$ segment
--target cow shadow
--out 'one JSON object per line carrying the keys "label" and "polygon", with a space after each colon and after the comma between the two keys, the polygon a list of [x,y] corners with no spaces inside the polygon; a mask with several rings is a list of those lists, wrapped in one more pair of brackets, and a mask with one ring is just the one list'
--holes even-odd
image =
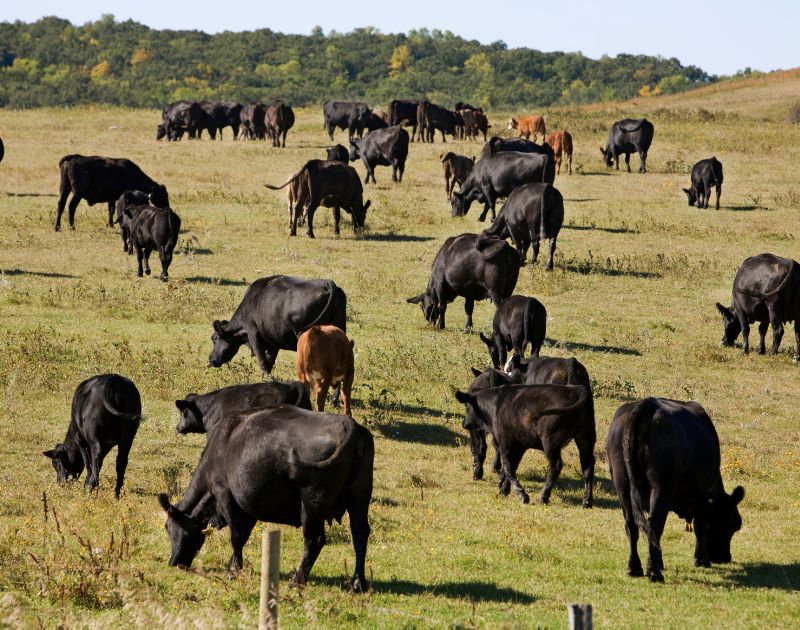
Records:
{"label": "cow shadow", "polygon": [[42,272],[32,271],[17,268],[13,269],[0,269],[0,275],[16,276],[20,275],[24,275],[49,278],[59,278],[74,279],[79,278],[79,276],[54,272]]}
{"label": "cow shadow", "polygon": [[186,282],[197,284],[204,284],[220,286],[248,286],[249,283],[244,280],[233,280],[225,278],[216,278],[205,276],[193,276],[185,278]]}
{"label": "cow shadow", "polygon": [[571,202],[584,202],[599,201],[599,198],[568,198],[564,201]]}
{"label": "cow shadow", "polygon": [[189,255],[212,255],[213,251],[208,248],[198,248],[186,247],[182,247],[175,250],[174,254]]}
{"label": "cow shadow", "polygon": [[463,437],[449,428],[438,424],[412,423],[401,421],[394,421],[389,423],[374,425],[381,435],[389,439],[426,445],[455,447],[459,445],[459,439]]}
{"label": "cow shadow", "polygon": [[50,193],[28,192],[6,192],[6,196],[13,197],[58,197],[61,196],[57,193]]}
{"label": "cow shadow", "polygon": [[612,173],[608,172],[596,171],[585,171],[579,174],[582,176],[612,176]]}
{"label": "cow shadow", "polygon": [[663,274],[656,272],[616,269],[599,267],[591,267],[573,264],[566,264],[565,270],[583,275],[592,275],[594,274],[615,277],[619,276],[652,279],[653,278],[661,278]]}
{"label": "cow shadow", "polygon": [[747,204],[741,204],[739,205],[720,206],[720,210],[727,210],[735,212],[747,212],[761,210],[767,210],[769,209],[761,205]]}
{"label": "cow shadow", "polygon": [[546,342],[548,346],[562,348],[568,351],[581,350],[612,354],[619,354],[627,356],[642,356],[638,350],[623,347],[607,345],[599,345],[570,341],[562,341],[546,338]]}
{"label": "cow shadow", "polygon": [[367,234],[359,236],[358,240],[381,242],[426,242],[434,240],[436,238],[427,236],[405,235],[388,233],[386,234]]}
{"label": "cow shadow", "polygon": [[562,229],[567,229],[581,231],[598,231],[617,234],[635,234],[639,231],[630,228],[622,227],[617,228],[613,227],[602,227],[586,225],[579,225],[572,224],[568,225],[564,225]]}
{"label": "cow shadow", "polygon": [[735,566],[731,566],[727,572],[727,579],[734,583],[739,587],[760,589],[765,588],[776,589],[793,592],[800,591],[800,563],[796,562],[784,564],[765,562],[757,562],[755,563],[743,563]]}

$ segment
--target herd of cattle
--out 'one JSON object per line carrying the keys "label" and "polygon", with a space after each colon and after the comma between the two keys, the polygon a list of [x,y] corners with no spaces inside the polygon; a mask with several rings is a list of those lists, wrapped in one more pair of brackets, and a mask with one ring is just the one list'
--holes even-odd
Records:
{"label": "herd of cattle", "polygon": [[[247,345],[268,377],[280,350],[297,351],[297,381],[236,385],[175,400],[181,416],[176,431],[207,433],[207,444],[183,499],[175,504],[160,494],[172,548],[170,565],[189,565],[202,547],[208,527],[230,527],[233,571],[242,566],[242,549],[258,519],[302,527],[306,549],[293,581],[303,585],[325,541],[324,523],[348,513],[356,558],[353,589],[363,590],[374,453],[371,432],[350,418],[350,391],[354,376],[353,342],[346,337],[346,293],[332,281],[272,275],[253,282],[230,320],[214,320],[209,367],[221,367]],[[474,301],[490,299],[496,307],[491,336],[479,335],[493,367],[477,371],[469,389],[455,394],[466,410],[463,426],[470,434],[474,479],[482,479],[489,435],[494,446],[499,491],[506,496],[512,488],[525,504],[530,500],[515,473],[526,450],[541,449],[547,458],[548,474],[538,499],[546,504],[562,469],[561,450],[573,440],[578,449],[584,484],[583,507],[592,507],[596,437],[594,400],[588,371],[576,358],[539,357],[546,332],[547,308],[535,298],[513,294],[530,245],[536,263],[541,239],[551,239],[546,269],[552,269],[556,240],[564,218],[564,199],[553,184],[563,158],[571,167],[572,137],[564,129],[548,137],[542,117],[514,117],[508,124],[520,137],[487,139],[479,160],[449,152],[441,156],[453,216],[466,214],[474,200],[484,204],[481,220],[491,211],[493,224],[480,234],[466,233],[446,239],[434,259],[427,289],[407,302],[419,305],[427,322],[444,329],[447,305],[459,296],[465,299],[466,327],[471,330]],[[633,577],[645,574],[636,548],[640,529],[648,539],[649,555],[645,573],[654,581],[664,581],[660,539],[669,510],[694,525],[696,565],[731,561],[730,542],[742,525],[737,506],[745,494],[740,486],[728,495],[720,475],[720,442],[710,417],[698,403],[648,398],[618,408],[605,441],[609,468],[622,507],[630,548],[628,572]],[[483,110],[460,103],[451,111],[424,101],[391,101],[388,114],[371,110],[363,103],[324,103],[324,127],[332,139],[335,128],[347,130],[351,147],[333,146],[325,159],[310,159],[279,188],[288,187],[291,234],[303,220],[312,238],[314,212],[320,205],[333,208],[337,235],[341,208],[352,215],[354,230],[364,226],[369,202],[363,200],[363,185],[349,161],[363,160],[368,184],[377,165],[393,166],[393,180],[401,181],[411,141],[432,141],[435,130],[454,135],[489,129]],[[125,251],[136,250],[140,274],[149,272],[148,255],[157,249],[165,281],[181,221],[170,207],[166,189],[128,160],[70,155],[61,159],[61,185],[56,230],[70,192],[70,226],[79,200],[108,204],[109,224],[120,223]],[[96,488],[103,457],[118,445],[116,495],[122,487],[129,451],[141,417],[141,399],[134,383],[118,375],[99,375],[80,384],[74,395],[71,421],[64,441],[47,452],[62,482],[87,470],[86,485]],[[731,308],[716,304],[724,320],[723,344],[731,347],[741,332],[747,353],[750,323],[759,322],[761,354],[769,324],[774,328],[773,354],[779,350],[784,322],[795,321],[796,357],[800,359],[800,269],[794,260],[764,254],[746,259],[734,278]],[[200,111],[220,130],[223,111],[236,136],[243,128],[256,139],[263,132],[276,142],[288,127],[270,126],[269,115],[256,108],[194,103],[166,107],[159,133],[176,140],[183,132],[200,137]],[[601,154],[609,167],[637,152],[643,174],[654,129],[650,121],[626,119],[613,124]],[[712,186],[720,199],[722,163],[712,158],[698,162],[692,172],[688,203],[707,208]],[[345,415],[324,413],[325,397],[332,386],[343,403]],[[502,197],[507,201],[495,217],[495,202]]]}

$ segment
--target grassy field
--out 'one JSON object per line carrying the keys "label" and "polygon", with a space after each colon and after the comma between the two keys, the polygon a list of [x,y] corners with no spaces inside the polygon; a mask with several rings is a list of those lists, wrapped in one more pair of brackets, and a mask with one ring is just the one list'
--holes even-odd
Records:
{"label": "grassy field", "polygon": [[[763,117],[752,106],[753,81],[708,94],[548,112],[548,127],[567,127],[576,141],[575,175],[556,178],[567,208],[552,274],[540,264],[523,268],[516,292],[538,297],[549,310],[546,355],[577,356],[587,367],[595,385],[598,431],[596,508],[581,509],[582,484],[574,445],[565,450],[565,469],[547,508],[497,496],[494,474],[472,482],[470,453],[453,392],[471,382],[470,366],[483,366],[489,358],[476,332],[490,330],[493,307],[483,302],[475,310],[476,333],[464,335],[462,300],[451,306],[447,330],[437,333],[405,299],[424,290],[434,254],[446,236],[481,229],[475,208],[463,219],[451,219],[438,158],[443,149],[478,155],[480,143],[412,145],[403,184],[395,185],[384,167],[366,193],[372,201],[365,234],[357,239],[346,222],[341,237],[333,237],[330,211],[319,210],[314,241],[289,237],[284,197],[261,186],[279,182],[327,145],[318,109],[301,110],[284,151],[259,143],[219,142],[156,143],[157,112],[99,108],[0,112],[6,155],[0,167],[0,396],[0,617],[10,626],[100,626],[253,627],[257,616],[259,535],[245,547],[245,570],[231,581],[224,568],[231,551],[226,530],[210,537],[190,572],[167,568],[169,545],[156,493],[182,494],[206,437],[175,435],[175,398],[262,377],[248,351],[220,370],[206,368],[212,318],[229,318],[250,281],[274,273],[333,278],[348,294],[348,334],[356,341],[355,415],[376,437],[375,485],[368,564],[371,594],[352,596],[345,587],[353,560],[348,527],[334,525],[305,592],[283,590],[280,611],[283,627],[565,627],[567,601],[591,602],[597,627],[791,627],[800,617],[800,495],[800,394],[790,332],[778,357],[760,357],[717,346],[723,330],[714,302],[729,303],[733,274],[745,256],[767,251],[797,259],[800,233],[800,128],[783,122],[800,83],[795,75],[793,90],[775,80],[782,97]],[[663,537],[666,585],[625,577],[627,540],[602,449],[608,424],[620,403],[649,395],[698,400],[709,412],[721,436],[725,486],[744,485],[743,530],[733,539],[733,564],[698,570],[692,564],[694,537],[673,514]],[[185,229],[167,283],[135,277],[135,259],[123,254],[119,235],[104,225],[104,208],[79,206],[76,231],[53,232],[60,156],[75,153],[130,157],[167,188]],[[80,483],[60,487],[42,451],[64,438],[74,386],[92,374],[114,371],[131,377],[142,392],[146,416],[133,447],[123,498],[113,497],[113,459],[106,460],[99,493],[88,497]],[[645,112],[657,127],[646,176],[606,171],[597,152],[613,119]],[[724,163],[725,179],[721,211],[688,208],[683,192],[691,164],[714,154]],[[521,483],[532,493],[541,489],[546,467],[542,454],[530,451],[520,466]],[[301,533],[284,527],[281,574],[287,580],[301,555]],[[294,353],[281,353],[273,377],[294,378]],[[492,114],[496,131],[506,115]]]}

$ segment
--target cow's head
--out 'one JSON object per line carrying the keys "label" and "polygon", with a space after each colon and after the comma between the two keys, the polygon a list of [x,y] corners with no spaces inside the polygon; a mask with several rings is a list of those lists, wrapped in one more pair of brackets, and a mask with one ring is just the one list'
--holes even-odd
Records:
{"label": "cow's head", "polygon": [[479,336],[481,340],[487,346],[494,369],[498,369],[505,364],[507,357],[507,348],[500,335],[495,333],[488,337],[481,332],[480,331]]}
{"label": "cow's head", "polygon": [[723,337],[720,345],[728,347],[733,346],[741,331],[741,326],[739,320],[733,312],[719,303],[716,303],[716,306],[723,318],[724,326],[724,330]]}
{"label": "cow's head", "polygon": [[610,168],[614,166],[614,158],[613,153],[610,148],[611,147],[606,147],[605,149],[601,147],[600,150],[602,157],[603,155],[603,160],[606,166]]}
{"label": "cow's head", "polygon": [[367,211],[371,204],[371,200],[367,200],[363,205],[354,205],[352,213],[354,231],[357,231],[361,229],[365,226],[365,222]]}
{"label": "cow's head", "polygon": [[208,367],[218,367],[230,361],[236,354],[240,346],[246,342],[246,334],[241,331],[241,329],[231,326],[229,321],[223,320],[215,320],[213,323],[214,332],[211,338],[213,346],[209,358]]}
{"label": "cow's head", "polygon": [[508,127],[507,127],[509,130],[518,128],[518,121],[517,119],[512,117],[509,122]]}
{"label": "cow's head", "polygon": [[480,408],[474,395],[466,392],[455,391],[455,399],[465,405],[465,417],[462,423],[462,427],[467,430],[474,430],[478,429],[491,431],[491,423]]}
{"label": "cow's head", "polygon": [[358,108],[357,117],[358,115],[358,120],[362,125],[366,125],[370,118],[372,114],[372,110],[365,105],[363,105]]}
{"label": "cow's head", "polygon": [[163,208],[169,208],[169,199],[167,190],[165,186],[160,184],[154,184],[148,196],[149,201],[152,206]]}
{"label": "cow's head", "polygon": [[163,124],[159,124],[157,127],[157,132],[156,139],[159,140],[163,139],[167,134],[166,128]]}
{"label": "cow's head", "polygon": [[355,140],[350,140],[350,148],[349,157],[350,161],[354,161],[358,160],[361,156],[361,149],[360,144],[361,140],[353,141]]}
{"label": "cow's head", "polygon": [[425,293],[406,299],[407,303],[415,304],[419,304],[426,320],[431,323],[435,323],[439,316],[439,305],[437,300],[426,291]]}
{"label": "cow's head", "polygon": [[47,451],[43,451],[43,455],[50,459],[57,476],[58,483],[64,483],[72,479],[78,478],[84,469],[83,459],[80,454],[73,451],[78,449],[69,449],[64,443],[59,443],[52,449]]}
{"label": "cow's head", "polygon": [[206,536],[204,532],[205,524],[199,516],[202,510],[194,509],[198,516],[185,513],[170,503],[168,494],[160,493],[158,497],[159,503],[167,515],[167,521],[165,525],[171,544],[171,554],[168,566],[180,566],[189,567],[204,543]]}
{"label": "cow's head", "polygon": [[196,394],[188,394],[185,399],[180,399],[175,401],[175,407],[179,410],[180,416],[178,423],[176,426],[176,431],[181,434],[194,433],[205,433],[205,429],[202,420],[202,415],[195,402]]}
{"label": "cow's head", "polygon": [[694,206],[697,201],[697,197],[694,187],[691,188],[683,188],[682,190],[686,193],[688,200],[688,206]]}
{"label": "cow's head", "polygon": [[710,520],[707,538],[707,548],[710,560],[714,563],[726,563],[731,561],[731,553],[730,548],[732,537],[741,529],[742,519],[738,509],[738,505],[744,497],[744,490],[741,486],[737,486],[730,496],[722,490],[713,501],[710,512]]}
{"label": "cow's head", "polygon": [[451,196],[451,216],[454,217],[464,216],[468,211],[471,204],[471,199],[469,199],[465,193],[454,191]]}

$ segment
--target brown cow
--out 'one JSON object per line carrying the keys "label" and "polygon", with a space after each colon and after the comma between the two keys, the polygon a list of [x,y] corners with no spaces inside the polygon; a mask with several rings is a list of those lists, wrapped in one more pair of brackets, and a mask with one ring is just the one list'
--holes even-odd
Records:
{"label": "brown cow", "polygon": [[444,175],[446,183],[446,193],[449,200],[457,182],[460,186],[464,182],[474,166],[475,160],[475,155],[471,158],[453,153],[454,152],[449,152],[440,155],[440,159],[443,165]]}
{"label": "brown cow", "polygon": [[483,134],[484,141],[485,143],[488,130],[491,126],[488,122],[488,119],[484,113],[480,111],[466,109],[458,112],[461,115],[464,122],[464,136],[467,138],[473,138],[477,139],[479,132]]}
{"label": "brown cow", "polygon": [[571,134],[565,130],[557,130],[547,136],[546,143],[550,145],[554,151],[556,170],[556,174],[560,174],[560,166],[562,159],[562,155],[567,158],[568,170],[570,176],[572,173],[572,159],[573,147]]}
{"label": "brown cow", "polygon": [[265,127],[266,133],[272,140],[274,147],[281,147],[285,148],[286,136],[289,129],[294,125],[295,117],[293,110],[290,106],[281,101],[275,101],[265,110]]}
{"label": "brown cow", "polygon": [[354,364],[353,343],[340,328],[332,325],[314,325],[298,337],[297,346],[296,371],[298,380],[304,384],[311,398],[312,386],[316,400],[317,411],[324,411],[325,398],[330,387],[341,383],[341,395],[345,414],[350,415],[349,401],[354,375]]}
{"label": "brown cow", "polygon": [[528,140],[533,134],[533,141],[536,142],[537,134],[541,132],[543,139],[546,134],[545,121],[543,116],[534,115],[530,116],[523,116],[516,118],[511,118],[507,129],[516,129],[519,133],[519,137],[524,137]]}

